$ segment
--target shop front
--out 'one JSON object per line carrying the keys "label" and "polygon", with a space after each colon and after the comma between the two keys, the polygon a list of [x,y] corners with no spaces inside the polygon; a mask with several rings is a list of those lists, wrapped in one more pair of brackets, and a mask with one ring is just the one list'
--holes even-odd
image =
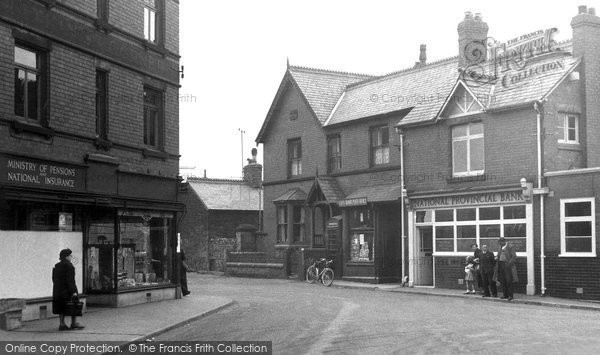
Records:
{"label": "shop front", "polygon": [[343,229],[342,252],[344,273],[342,278],[347,280],[374,283],[395,282],[401,280],[402,264],[401,237],[400,233],[401,227],[400,197],[398,188],[387,186],[380,186],[358,190],[345,198],[338,203],[342,211]]}
{"label": "shop front", "polygon": [[524,198],[521,188],[505,190],[463,193],[459,194],[410,195],[410,208],[408,212],[409,232],[409,279],[412,286],[450,288],[463,288],[465,259],[474,253],[471,245],[476,244],[480,247],[485,244],[495,254],[498,250],[498,238],[503,237],[517,249],[517,269],[520,281],[515,290],[533,295],[534,289],[533,238],[533,210],[532,203]]}
{"label": "shop front", "polygon": [[[0,154],[0,241],[3,247],[0,253],[0,282],[3,286],[0,292],[0,298],[22,298],[28,300],[24,319],[43,318],[51,314],[52,281],[50,275],[61,249],[70,248],[73,252],[73,263],[76,269],[76,282],[80,293],[84,295],[88,304],[119,306],[176,298],[177,284],[176,279],[177,213],[182,207],[176,200],[177,179],[136,174],[120,171],[112,161],[96,161],[91,157],[84,165],[8,154]],[[154,196],[144,196],[151,190]]]}

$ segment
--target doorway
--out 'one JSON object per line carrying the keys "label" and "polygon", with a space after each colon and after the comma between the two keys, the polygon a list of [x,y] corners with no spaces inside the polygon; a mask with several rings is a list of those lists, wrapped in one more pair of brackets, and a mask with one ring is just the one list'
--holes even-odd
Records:
{"label": "doorway", "polygon": [[433,226],[423,226],[421,227],[417,227],[417,236],[415,246],[415,277],[415,286],[433,286]]}

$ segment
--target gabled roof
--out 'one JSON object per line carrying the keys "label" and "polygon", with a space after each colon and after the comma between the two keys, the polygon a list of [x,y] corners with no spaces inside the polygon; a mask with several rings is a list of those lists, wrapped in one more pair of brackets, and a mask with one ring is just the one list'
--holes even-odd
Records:
{"label": "gabled roof", "polygon": [[260,188],[254,188],[250,186],[245,182],[241,180],[197,179],[189,178],[188,182],[193,191],[199,198],[208,210],[236,210],[259,211],[261,204],[261,200]]}
{"label": "gabled roof", "polygon": [[347,85],[365,80],[374,77],[369,75],[333,71],[293,66],[288,66],[286,72],[265,119],[256,140],[257,143],[262,143],[264,135],[281,98],[291,84],[297,87],[301,93],[302,98],[312,111],[315,119],[321,126],[325,123]]}
{"label": "gabled roof", "polygon": [[313,184],[310,191],[309,191],[307,199],[310,198],[317,189],[320,189],[325,198],[328,203],[335,203],[340,200],[344,199],[344,194],[339,185],[337,181],[334,177],[326,176],[317,176]]}

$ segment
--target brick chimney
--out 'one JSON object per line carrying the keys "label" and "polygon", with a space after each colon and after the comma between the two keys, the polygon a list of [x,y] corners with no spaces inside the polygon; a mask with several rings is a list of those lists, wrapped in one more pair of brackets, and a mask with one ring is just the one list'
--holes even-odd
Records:
{"label": "brick chimney", "polygon": [[583,110],[581,120],[585,121],[585,125],[579,125],[579,127],[586,127],[586,132],[580,132],[582,136],[587,137],[586,142],[587,167],[600,167],[600,141],[596,139],[600,132],[600,102],[598,99],[598,93],[600,93],[600,45],[598,41],[600,37],[600,17],[595,15],[595,9],[591,8],[588,11],[587,6],[579,6],[579,13],[572,19],[571,24],[573,31],[573,53],[574,57],[582,57],[583,59],[580,69],[580,79],[581,91],[583,94]]}
{"label": "brick chimney", "polygon": [[243,180],[251,186],[255,188],[260,188],[262,185],[262,165],[257,163],[257,149],[253,147],[252,152],[252,158],[247,159],[248,163],[243,169]]}
{"label": "brick chimney", "polygon": [[457,29],[459,37],[459,68],[464,69],[477,64],[483,62],[487,59],[487,36],[489,28],[487,24],[482,19],[481,14],[477,13],[474,17],[471,11],[466,11],[464,20],[460,22]]}

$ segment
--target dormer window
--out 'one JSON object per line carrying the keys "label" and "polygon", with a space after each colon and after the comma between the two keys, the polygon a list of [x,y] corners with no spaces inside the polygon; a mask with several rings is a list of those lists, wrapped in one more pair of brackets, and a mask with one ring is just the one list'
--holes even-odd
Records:
{"label": "dormer window", "polygon": [[446,104],[443,110],[444,112],[444,116],[449,118],[463,116],[481,112],[483,111],[483,108],[477,99],[473,96],[471,92],[465,88],[460,82],[453,93],[452,97]]}

